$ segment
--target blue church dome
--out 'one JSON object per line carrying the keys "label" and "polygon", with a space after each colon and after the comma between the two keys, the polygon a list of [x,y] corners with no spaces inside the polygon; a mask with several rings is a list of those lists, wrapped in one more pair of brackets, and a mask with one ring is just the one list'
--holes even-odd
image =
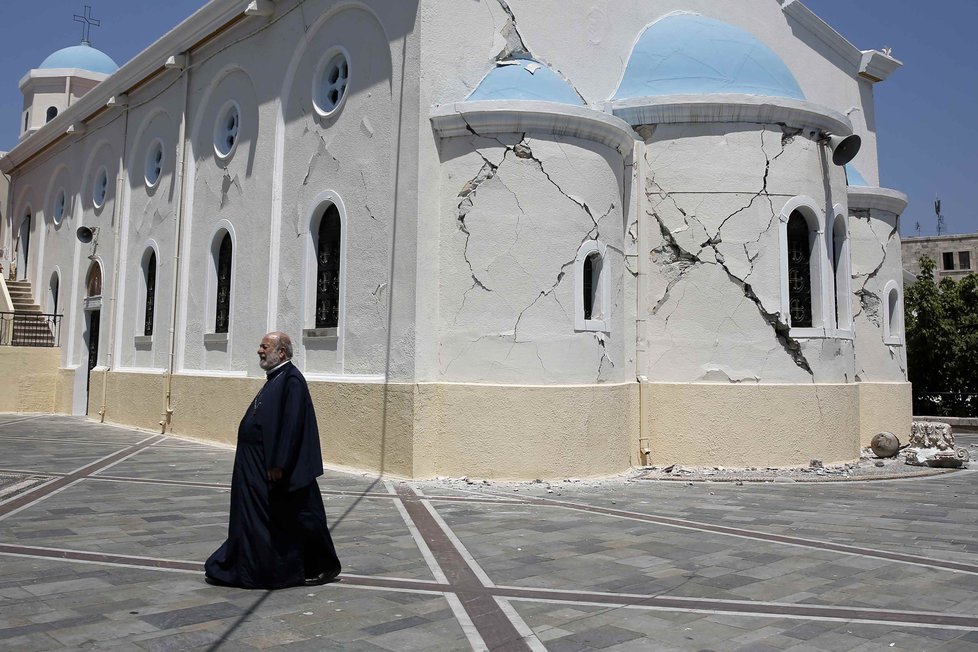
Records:
{"label": "blue church dome", "polygon": [[120,68],[109,56],[85,43],[61,49],[48,56],[40,65],[39,69],[50,69],[73,68],[85,70],[98,73],[111,74]]}
{"label": "blue church dome", "polygon": [[870,185],[859,172],[855,167],[850,164],[846,164],[844,167],[847,179],[847,184],[850,186],[868,187]]}
{"label": "blue church dome", "polygon": [[784,97],[802,100],[806,99],[796,80],[782,60],[768,47],[746,31],[720,21],[694,14],[671,14],[648,26],[634,47],[614,99],[621,99],[662,95],[715,94],[721,93]]}
{"label": "blue church dome", "polygon": [[547,66],[531,59],[516,59],[502,65],[498,65],[486,75],[477,87],[468,97],[467,101],[492,100],[532,100],[556,102],[581,106],[586,104],[577,92],[563,79]]}

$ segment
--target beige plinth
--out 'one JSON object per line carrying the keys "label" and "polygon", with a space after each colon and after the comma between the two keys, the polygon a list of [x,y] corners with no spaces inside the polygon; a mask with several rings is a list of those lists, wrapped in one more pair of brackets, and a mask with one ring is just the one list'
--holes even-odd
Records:
{"label": "beige plinth", "polygon": [[859,383],[860,393],[860,447],[868,447],[873,436],[883,431],[890,432],[896,435],[902,444],[906,444],[909,440],[911,424],[913,419],[912,410],[912,384],[907,382],[899,383]]}
{"label": "beige plinth", "polygon": [[62,349],[55,347],[38,347],[0,346],[0,370],[3,370],[3,377],[0,381],[0,412],[54,412],[59,376],[58,367]]}

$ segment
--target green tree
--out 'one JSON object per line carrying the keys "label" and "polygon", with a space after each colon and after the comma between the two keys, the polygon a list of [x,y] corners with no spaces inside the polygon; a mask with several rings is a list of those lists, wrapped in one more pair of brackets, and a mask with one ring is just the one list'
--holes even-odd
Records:
{"label": "green tree", "polygon": [[908,375],[914,390],[914,414],[944,416],[978,416],[978,276],[970,274],[958,282],[946,277],[936,284],[934,278],[935,262],[925,256],[920,259],[921,272],[916,282],[907,288],[905,294],[905,310]]}

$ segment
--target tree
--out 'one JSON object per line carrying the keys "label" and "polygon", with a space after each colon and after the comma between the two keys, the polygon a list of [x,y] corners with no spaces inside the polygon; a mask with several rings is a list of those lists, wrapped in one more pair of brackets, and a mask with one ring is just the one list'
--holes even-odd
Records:
{"label": "tree", "polygon": [[935,262],[924,255],[920,260],[921,272],[914,283],[907,288],[905,296],[906,335],[908,374],[914,389],[914,414],[941,416],[978,416],[978,276],[970,274],[958,281],[946,278],[935,284],[934,276]]}

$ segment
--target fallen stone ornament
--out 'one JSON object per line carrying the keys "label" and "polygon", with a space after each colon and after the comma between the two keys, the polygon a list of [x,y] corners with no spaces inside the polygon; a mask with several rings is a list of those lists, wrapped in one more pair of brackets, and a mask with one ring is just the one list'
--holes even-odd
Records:
{"label": "fallen stone ornament", "polygon": [[912,423],[909,446],[904,451],[906,464],[946,468],[959,468],[970,460],[970,453],[964,448],[955,448],[951,427],[948,423],[938,422],[916,421]]}
{"label": "fallen stone ornament", "polygon": [[872,438],[870,445],[873,452],[877,457],[884,458],[890,458],[896,456],[900,449],[900,444],[899,440],[893,433],[887,432],[880,432]]}

